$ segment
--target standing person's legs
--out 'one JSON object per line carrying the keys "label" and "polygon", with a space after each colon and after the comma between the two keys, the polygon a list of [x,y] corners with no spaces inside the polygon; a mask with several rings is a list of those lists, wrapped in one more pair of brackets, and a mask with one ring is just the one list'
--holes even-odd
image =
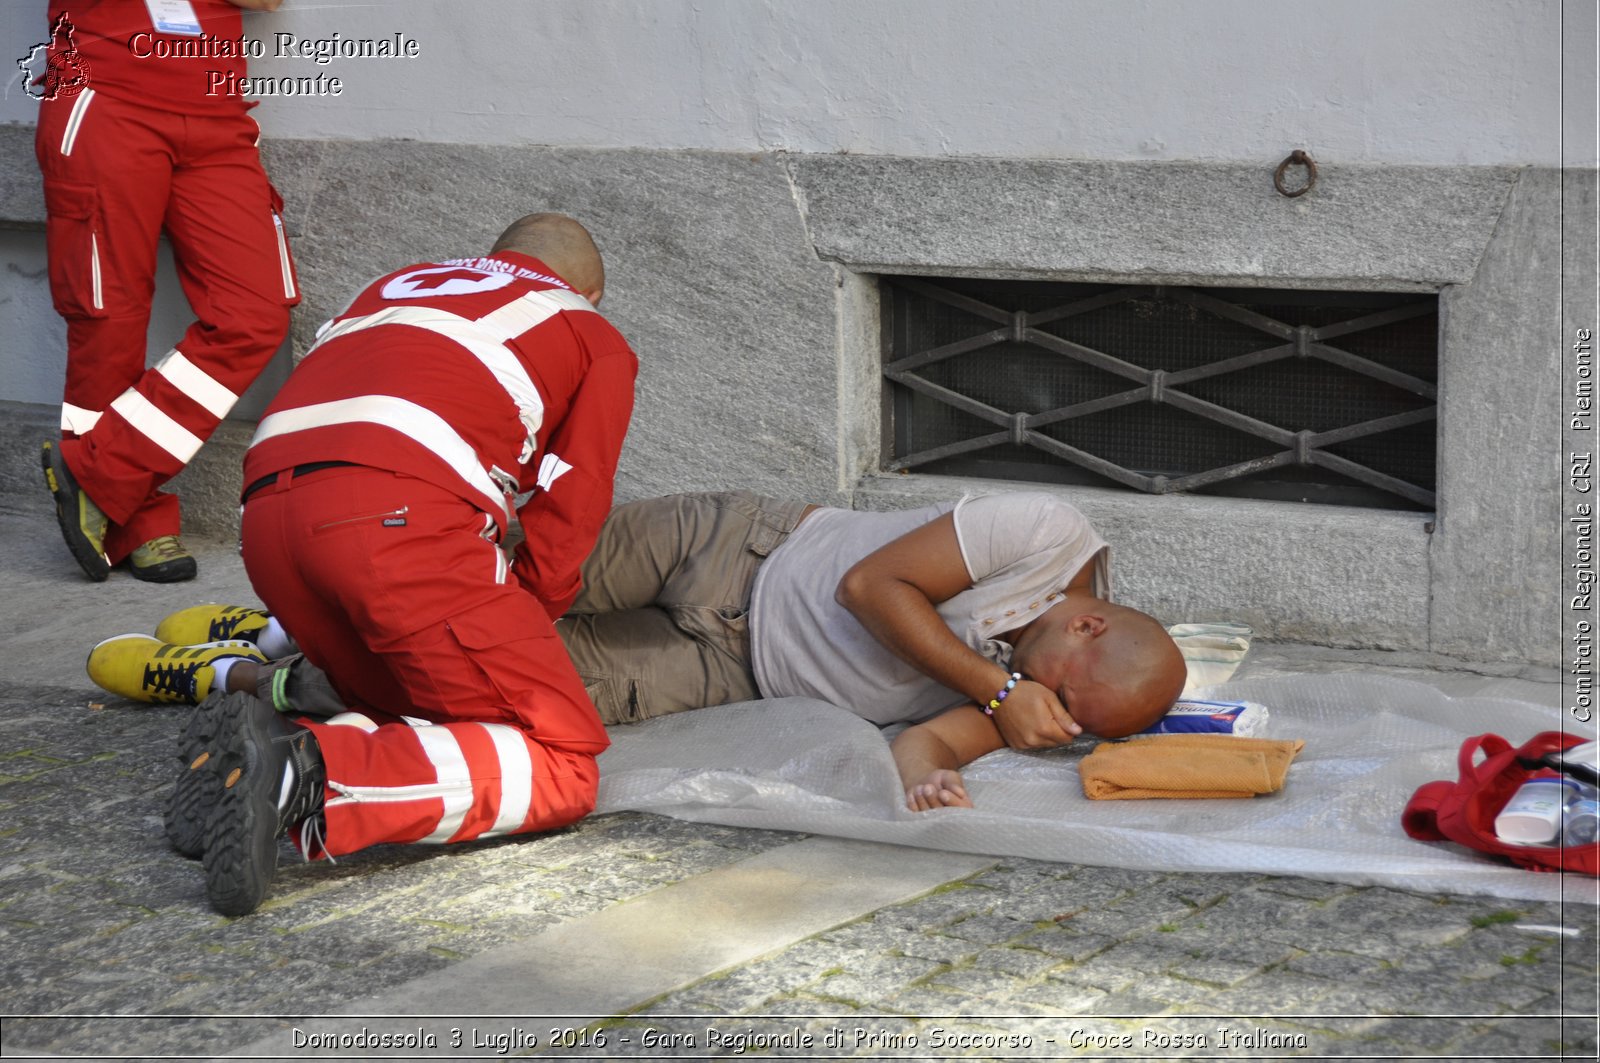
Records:
{"label": "standing person's legs", "polygon": [[750,669],[748,614],[750,591],[758,566],[796,526],[809,508],[803,503],[777,501],[745,492],[677,495],[625,504],[612,512],[583,570],[584,587],[570,612],[557,623],[557,630],[605,723],[627,723],[684,710],[760,697]]}
{"label": "standing person's legs", "polygon": [[288,328],[289,307],[300,300],[279,212],[281,204],[260,166],[254,121],[243,115],[178,119],[182,131],[162,220],[173,249],[182,288],[197,318],[176,345],[110,402],[94,433],[63,452],[83,488],[118,526],[107,535],[106,553],[113,562],[154,537],[178,533],[177,503],[156,489],[187,464],[275,352]]}
{"label": "standing person's legs", "polygon": [[[170,126],[181,117],[145,109],[86,90],[74,97],[46,101],[41,107],[35,145],[46,197],[50,285],[54,306],[67,323],[67,360],[61,422],[63,459],[75,478],[85,479],[81,446],[121,397],[145,374],[146,337],[154,286],[157,246],[176,160]],[[112,486],[96,479],[83,485],[89,497],[112,522],[102,545],[113,565],[126,554],[117,524],[151,506],[142,524],[163,529],[155,534],[176,533],[179,524],[176,498],[159,503],[142,494],[132,500],[112,499]],[[105,561],[79,559],[93,578],[105,579]]]}

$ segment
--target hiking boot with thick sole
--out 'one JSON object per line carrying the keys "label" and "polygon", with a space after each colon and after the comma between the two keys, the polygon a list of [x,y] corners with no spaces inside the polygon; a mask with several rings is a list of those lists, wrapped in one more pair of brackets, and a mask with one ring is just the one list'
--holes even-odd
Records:
{"label": "hiking boot with thick sole", "polygon": [[177,535],[165,535],[148,541],[136,548],[128,558],[130,571],[135,578],[145,582],[162,583],[182,582],[193,579],[197,573],[197,561],[184,547]]}
{"label": "hiking boot with thick sole", "polygon": [[216,714],[209,758],[203,768],[214,774],[220,789],[208,819],[203,840],[203,863],[208,897],[215,910],[229,917],[253,912],[265,898],[277,865],[278,841],[293,826],[314,818],[320,821],[327,775],[314,734],[250,694],[236,693],[223,697],[212,711]]}
{"label": "hiking boot with thick sole", "polygon": [[226,695],[219,692],[212,695],[195,708],[180,733],[178,744],[179,770],[172,789],[164,819],[166,836],[173,849],[185,857],[197,859],[203,854],[205,830],[211,813],[219,802],[224,787],[210,765],[216,746],[218,728],[222,715],[220,706]]}
{"label": "hiking boot with thick sole", "polygon": [[109,519],[79,486],[63,458],[57,445],[47,441],[43,445],[42,460],[45,479],[54,499],[56,517],[68,549],[88,577],[96,583],[108,579],[111,566],[103,550]]}
{"label": "hiking boot with thick sole", "polygon": [[254,644],[241,640],[229,640],[189,646],[172,645],[142,634],[127,634],[104,640],[91,649],[85,666],[90,679],[106,691],[131,700],[149,703],[200,703],[211,693],[215,678],[215,664],[229,658],[265,663],[267,658]]}
{"label": "hiking boot with thick sole", "polygon": [[177,645],[190,645],[227,640],[241,640],[255,642],[257,637],[266,627],[269,617],[265,611],[243,606],[208,603],[186,608],[164,618],[155,629],[155,637],[166,643]]}

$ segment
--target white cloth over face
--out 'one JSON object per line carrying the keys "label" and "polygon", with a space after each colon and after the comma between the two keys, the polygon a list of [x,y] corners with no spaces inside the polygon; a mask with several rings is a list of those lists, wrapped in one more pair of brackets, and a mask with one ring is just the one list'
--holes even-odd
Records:
{"label": "white cloth over face", "polygon": [[1416,788],[1433,779],[1455,779],[1457,751],[1465,738],[1492,730],[1515,742],[1570,723],[1558,709],[1501,697],[1451,698],[1425,684],[1384,677],[1340,674],[1282,676],[1232,682],[1209,692],[1214,697],[1255,701],[1271,708],[1267,737],[1306,740],[1281,792],[1245,800],[1095,802],[1084,797],[1077,767],[1093,741],[1044,754],[999,750],[969,765],[963,773],[976,808],[909,812],[883,732],[849,712],[812,699],[788,698],[703,709],[609,730],[614,744],[602,755],[598,811],[642,810],[693,821],[814,833],[965,852],[1157,871],[1263,872],[1366,885],[1539,900],[1594,901],[1596,880],[1576,875],[1523,871],[1451,844],[1413,841],[1400,829],[1401,810]]}

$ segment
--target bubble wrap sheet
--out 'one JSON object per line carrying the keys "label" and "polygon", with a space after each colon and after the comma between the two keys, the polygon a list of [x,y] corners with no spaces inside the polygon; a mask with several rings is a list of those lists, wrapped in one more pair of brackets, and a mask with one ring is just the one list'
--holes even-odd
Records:
{"label": "bubble wrap sheet", "polygon": [[1597,881],[1583,876],[1521,871],[1452,844],[1411,841],[1400,828],[1400,812],[1415,789],[1429,780],[1456,778],[1456,753],[1466,737],[1492,731],[1519,742],[1539,731],[1563,728],[1559,709],[1499,698],[1452,698],[1416,681],[1358,675],[1295,675],[1236,681],[1211,690],[1216,695],[1257,701],[1271,711],[1265,737],[1306,740],[1282,792],[1241,800],[1090,801],[1083,795],[1077,767],[1093,741],[1042,754],[1001,750],[969,765],[963,773],[976,808],[909,812],[883,732],[842,709],[809,699],[789,698],[714,707],[611,730],[613,745],[601,758],[600,812],[639,810],[692,821],[819,834],[954,851],[1146,870],[1259,872],[1409,889],[1537,900],[1594,901]]}

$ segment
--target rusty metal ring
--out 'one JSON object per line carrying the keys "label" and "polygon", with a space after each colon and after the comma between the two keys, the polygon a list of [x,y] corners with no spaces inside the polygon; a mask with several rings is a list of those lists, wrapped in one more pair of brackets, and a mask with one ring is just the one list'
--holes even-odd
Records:
{"label": "rusty metal ring", "polygon": [[[1306,152],[1300,149],[1296,149],[1277,166],[1273,180],[1277,192],[1288,198],[1296,198],[1310,191],[1316,185],[1318,174],[1316,163]],[[1307,179],[1303,186],[1294,190],[1287,189],[1284,182],[1285,172],[1292,165],[1300,165],[1306,167]]]}

